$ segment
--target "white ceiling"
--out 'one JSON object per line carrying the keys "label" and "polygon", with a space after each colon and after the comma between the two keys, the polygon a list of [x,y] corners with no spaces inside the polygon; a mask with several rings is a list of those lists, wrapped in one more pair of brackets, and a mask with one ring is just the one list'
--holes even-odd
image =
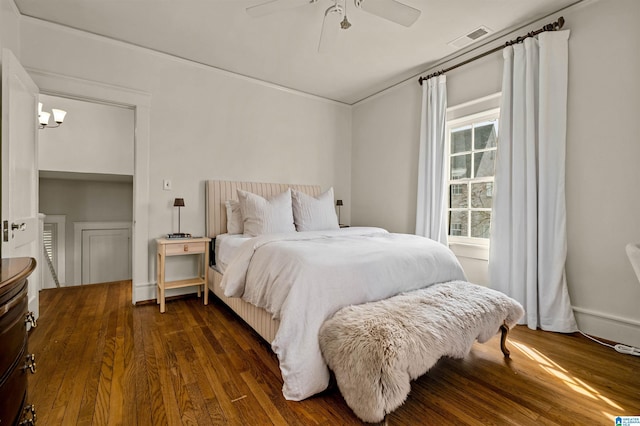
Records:
{"label": "white ceiling", "polygon": [[576,2],[576,0],[399,0],[423,11],[413,27],[407,28],[354,8],[352,0],[347,3],[347,14],[352,27],[346,31],[340,30],[337,48],[328,54],[318,53],[317,48],[324,12],[334,1],[324,0],[259,18],[249,17],[245,11],[246,7],[265,2],[258,0],[14,0],[22,14],[127,42],[282,86],[348,104],[354,103],[428,69],[435,62],[456,52],[447,43],[483,25],[497,33],[542,18]]}

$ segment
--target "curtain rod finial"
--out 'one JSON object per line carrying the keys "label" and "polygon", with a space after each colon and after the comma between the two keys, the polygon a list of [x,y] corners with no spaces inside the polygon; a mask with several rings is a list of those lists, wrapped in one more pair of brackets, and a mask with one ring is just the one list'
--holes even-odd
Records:
{"label": "curtain rod finial", "polygon": [[564,25],[565,21],[563,17],[559,17],[559,18],[557,22],[558,30],[562,29],[562,28]]}

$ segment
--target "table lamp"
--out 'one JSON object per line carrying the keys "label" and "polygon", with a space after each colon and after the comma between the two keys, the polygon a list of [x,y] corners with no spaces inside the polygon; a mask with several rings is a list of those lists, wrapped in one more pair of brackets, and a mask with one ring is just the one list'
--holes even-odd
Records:
{"label": "table lamp", "polygon": [[175,198],[173,206],[178,208],[178,234],[176,235],[182,235],[180,227],[181,223],[180,210],[180,208],[185,206],[184,199],[182,198]]}

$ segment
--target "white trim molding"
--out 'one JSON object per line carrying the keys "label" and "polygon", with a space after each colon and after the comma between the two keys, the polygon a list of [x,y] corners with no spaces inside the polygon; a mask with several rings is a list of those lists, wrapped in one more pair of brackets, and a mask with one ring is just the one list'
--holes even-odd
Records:
{"label": "white trim molding", "polygon": [[640,328],[640,320],[631,319],[605,313],[584,308],[573,306],[574,312],[597,317],[605,319],[623,324],[634,326]]}
{"label": "white trim molding", "polygon": [[101,102],[133,108],[135,112],[134,159],[134,170],[133,187],[134,197],[132,243],[132,304],[137,302],[135,287],[139,285],[145,286],[149,281],[151,262],[154,258],[149,255],[149,215],[150,121],[151,95],[134,89],[101,83],[30,68],[26,69],[40,89],[40,93],[96,102]]}
{"label": "white trim molding", "polygon": [[576,315],[576,319],[581,330],[586,333],[594,336],[636,347],[640,347],[640,320],[632,319],[580,307],[572,306],[573,310]]}
{"label": "white trim molding", "polygon": [[489,244],[480,245],[482,244],[468,244],[456,242],[449,242],[449,248],[453,251],[455,255],[459,257],[463,257],[480,260],[489,261]]}

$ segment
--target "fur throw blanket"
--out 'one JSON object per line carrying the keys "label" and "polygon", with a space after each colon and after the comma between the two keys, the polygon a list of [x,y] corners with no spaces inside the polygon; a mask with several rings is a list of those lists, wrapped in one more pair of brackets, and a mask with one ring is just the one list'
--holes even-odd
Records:
{"label": "fur throw blanket", "polygon": [[326,363],[333,370],[340,390],[347,403],[358,417],[367,422],[380,422],[388,414],[403,404],[410,390],[410,381],[424,374],[443,356],[462,358],[467,355],[476,339],[482,343],[494,336],[505,322],[511,329],[524,314],[522,306],[516,301],[497,291],[462,281],[452,281],[405,293],[384,300],[343,308],[323,324],[319,336],[321,349]]}

